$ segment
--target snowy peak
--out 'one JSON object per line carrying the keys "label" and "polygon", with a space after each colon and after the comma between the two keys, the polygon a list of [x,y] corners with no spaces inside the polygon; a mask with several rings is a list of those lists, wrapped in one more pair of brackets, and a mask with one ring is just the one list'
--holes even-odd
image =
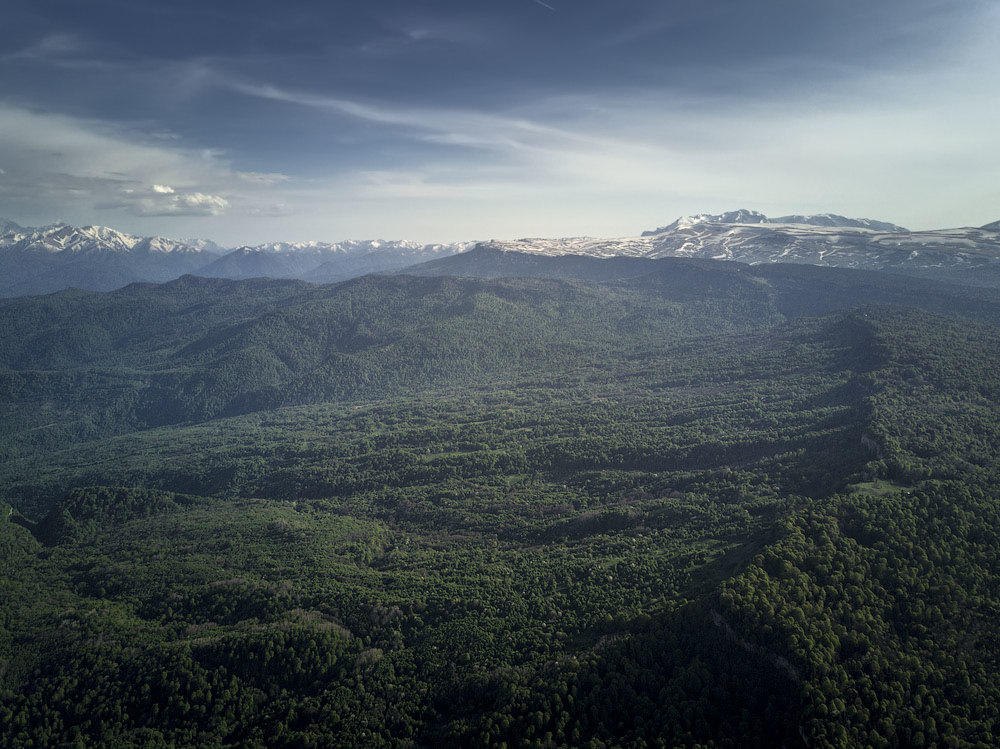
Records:
{"label": "snowy peak", "polygon": [[825,213],[824,214],[802,215],[791,215],[767,220],[763,223],[776,224],[788,224],[810,226],[866,229],[881,232],[893,232],[904,233],[909,230],[894,224],[865,218],[848,218],[837,214]]}
{"label": "snowy peak", "polygon": [[651,236],[682,228],[687,228],[703,224],[758,224],[767,222],[768,218],[764,214],[746,209],[740,209],[719,214],[701,214],[680,217],[670,224],[650,231],[643,232],[641,236]]}
{"label": "snowy peak", "polygon": [[830,213],[807,215],[791,215],[774,218],[770,218],[759,212],[745,209],[740,209],[720,214],[702,214],[680,217],[670,224],[651,231],[644,231],[642,236],[653,236],[700,226],[725,225],[784,225],[860,229],[883,232],[907,232],[905,228],[886,222],[863,218],[855,219]]}
{"label": "snowy peak", "polygon": [[294,278],[326,283],[372,273],[392,271],[469,249],[473,243],[428,244],[407,240],[347,240],[339,242],[274,242],[225,250],[209,240],[176,240],[158,236],[142,238],[107,227],[90,225],[80,227],[59,223],[39,228],[23,227],[11,221],[0,221],[0,297],[48,293],[71,287],[99,291],[113,290],[134,282],[166,282],[187,274],[234,279],[259,277]]}
{"label": "snowy peak", "polygon": [[[258,245],[254,248],[266,253],[279,254],[324,255],[334,256],[341,255],[361,255],[384,251],[409,252],[425,249],[425,245],[418,242],[407,240],[391,240],[375,239],[373,240],[347,240],[335,243],[314,241],[300,242],[275,242]],[[437,245],[442,248],[447,245]]]}
{"label": "snowy peak", "polygon": [[755,211],[744,209],[740,209],[717,215],[702,214],[694,218],[693,223],[705,223],[710,222],[714,223],[735,224],[754,224],[767,223],[769,219],[763,214]]}
{"label": "snowy peak", "polygon": [[204,252],[203,247],[161,237],[138,237],[107,227],[90,225],[78,227],[60,223],[38,228],[19,227],[11,222],[2,222],[0,229],[8,229],[0,233],[0,252],[43,253],[53,254],[66,253],[74,255],[112,253],[126,254],[139,253],[178,253],[187,254]]}
{"label": "snowy peak", "polygon": [[66,238],[66,249],[78,250],[96,248],[101,245],[101,249],[111,249],[121,251],[128,251],[133,249],[142,239],[104,226],[85,226],[79,229],[65,225],[61,230],[60,235]]}
{"label": "snowy peak", "polygon": [[23,249],[52,252],[68,252],[75,253],[99,251],[129,252],[141,239],[107,227],[97,226],[76,227],[65,224],[56,224],[36,229],[28,229],[19,243]]}
{"label": "snowy peak", "polygon": [[216,258],[216,253],[195,245],[161,237],[138,237],[108,227],[92,226],[77,227],[61,223],[38,228],[12,226],[0,236],[0,297],[48,293],[71,287],[99,291],[113,290],[134,282],[161,283],[195,271]]}
{"label": "snowy peak", "polygon": [[250,249],[267,254],[291,254],[295,253],[312,255],[317,254],[322,254],[330,252],[337,252],[332,244],[314,241],[309,241],[305,242],[274,242],[253,246],[244,247],[239,249]]}
{"label": "snowy peak", "polygon": [[211,240],[196,238],[184,238],[179,241],[183,244],[200,251],[217,254],[221,254],[227,251],[227,249]]}
{"label": "snowy peak", "polygon": [[312,241],[306,242],[276,242],[238,248],[199,270],[198,275],[239,279],[266,276],[280,278],[296,278],[323,283],[339,281],[370,273],[391,271],[439,257],[458,253],[471,247],[473,243],[442,244],[424,245],[414,240],[349,240],[333,243]]}

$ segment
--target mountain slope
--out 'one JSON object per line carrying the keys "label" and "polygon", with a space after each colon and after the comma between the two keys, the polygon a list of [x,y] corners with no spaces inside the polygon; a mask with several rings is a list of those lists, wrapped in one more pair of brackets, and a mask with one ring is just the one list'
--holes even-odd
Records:
{"label": "mountain slope", "polygon": [[598,257],[623,256],[659,258],[678,257],[731,260],[749,264],[792,263],[886,271],[1000,289],[1000,231],[987,227],[911,232],[895,225],[864,219],[849,219],[831,214],[812,216],[788,216],[773,220],[755,212],[742,210],[719,215],[703,215],[681,218],[668,225],[636,237],[616,239],[569,238],[563,239],[526,239],[490,243],[496,248],[550,255],[583,254]]}
{"label": "mountain slope", "polygon": [[423,245],[413,241],[349,240],[336,243],[311,242],[297,243],[273,243],[252,247],[239,248],[199,270],[198,275],[237,280],[256,277],[297,278],[319,283],[332,283],[375,272],[391,271],[416,263],[450,255],[471,248],[473,243]]}
{"label": "mountain slope", "polygon": [[[15,433],[37,443],[253,411],[289,404],[373,397],[473,381],[487,382],[543,367],[569,366],[581,352],[615,351],[653,341],[660,345],[692,335],[759,328],[779,320],[766,287],[730,273],[708,278],[715,292],[704,302],[668,285],[617,288],[559,281],[462,279],[370,276],[329,287],[304,287],[296,282],[255,281],[227,282],[187,278],[159,287],[132,286],[108,295],[73,293],[0,304],[0,321],[11,334],[0,353],[0,386],[6,398],[0,417],[11,449],[16,449]],[[81,377],[89,384],[85,389],[68,385]]]}
{"label": "mountain slope", "polygon": [[342,255],[328,260],[305,275],[305,280],[320,283],[332,283],[371,273],[389,272],[401,269],[417,263],[428,261],[466,251],[475,246],[473,242],[450,244],[436,244],[422,245],[412,242],[378,242],[365,243],[367,252],[346,252]]}
{"label": "mountain slope", "polygon": [[916,307],[934,312],[960,314],[978,320],[1000,322],[995,313],[1000,299],[993,290],[966,287],[961,285],[874,271],[819,267],[807,264],[780,263],[748,265],[726,261],[680,258],[619,257],[601,258],[574,253],[553,255],[508,249],[492,244],[483,244],[471,251],[405,269],[406,274],[425,276],[456,276],[490,278],[513,278],[522,277],[596,281],[670,279],[674,294],[711,294],[712,280],[733,276],[763,284],[768,288],[779,313],[791,317],[816,315],[866,304],[891,304]]}
{"label": "mountain slope", "polygon": [[295,253],[279,253],[263,248],[243,247],[226,254],[196,271],[198,276],[239,280],[251,278],[294,278],[301,277],[313,270],[324,261],[321,252]]}
{"label": "mountain slope", "polygon": [[[633,315],[621,318],[624,282],[594,283],[369,278],[344,285],[351,302],[339,315],[362,323],[336,345],[370,352],[366,339],[406,338],[387,362],[427,361],[424,383],[469,357],[487,332],[496,351],[528,351],[524,337],[549,317],[539,356],[510,380],[466,372],[451,389],[378,393],[373,401],[316,404],[156,429],[37,452],[28,459],[0,463],[0,485],[13,505],[0,504],[4,607],[0,633],[0,744],[265,746],[275,736],[292,745],[521,746],[990,746],[999,717],[998,594],[999,328],[913,310],[870,308],[745,330],[661,340],[662,328],[647,336]],[[316,338],[332,308],[320,289],[303,305],[287,281],[267,304],[263,317]],[[706,319],[761,284],[724,265],[710,294],[663,309]],[[176,356],[189,367],[202,353],[269,345],[263,328],[237,315],[234,329]],[[151,291],[181,308],[198,293],[247,285],[188,279],[178,285],[131,288],[134,300]],[[417,306],[425,318],[396,332],[394,298]],[[424,354],[444,335],[449,341],[447,363]],[[689,284],[712,263],[679,263]],[[432,338],[410,335],[426,323]]]}
{"label": "mountain slope", "polygon": [[[8,334],[0,351],[1,422],[6,450],[16,452],[31,445],[51,445],[125,431],[308,403],[366,399],[476,382],[486,383],[573,366],[582,357],[618,357],[673,345],[693,337],[754,331],[794,318],[815,316],[868,304],[896,304],[1000,324],[1000,303],[991,292],[878,273],[797,266],[756,266],[688,259],[549,257],[481,248],[432,263],[434,272],[424,276],[369,276],[333,286],[313,287],[298,281],[228,281],[188,277],[160,286],[134,285],[109,294],[72,292],[0,303],[0,323]],[[443,275],[475,271],[522,278],[454,278]]]}

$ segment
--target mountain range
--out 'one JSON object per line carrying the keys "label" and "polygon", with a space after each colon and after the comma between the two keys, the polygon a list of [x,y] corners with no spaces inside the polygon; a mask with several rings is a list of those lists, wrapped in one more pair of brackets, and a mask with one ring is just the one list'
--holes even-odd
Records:
{"label": "mountain range", "polygon": [[57,225],[29,229],[0,219],[0,298],[55,292],[68,287],[99,291],[113,290],[134,282],[164,282],[189,274],[237,280],[256,277],[291,278],[318,283],[331,283],[371,273],[392,272],[470,250],[480,244],[500,250],[547,255],[623,256],[652,258],[681,257],[730,260],[753,265],[778,262],[879,270],[1000,289],[1000,221],[981,226],[916,232],[882,221],[848,218],[834,214],[794,215],[772,218],[750,210],[738,210],[716,215],[704,214],[679,218],[667,225],[631,237],[608,239],[580,238],[496,240],[484,243],[423,244],[411,241],[280,242],[226,249],[208,240],[137,237],[106,227]]}
{"label": "mountain range", "polygon": [[1000,221],[979,227],[918,231],[911,231],[893,224],[865,219],[852,219],[832,214],[770,218],[756,212],[741,210],[717,215],[701,215],[680,218],[670,224],[634,237],[615,239],[572,238],[556,239],[525,239],[490,243],[497,249],[548,255],[579,254],[601,257],[625,256],[655,258],[684,257],[734,261],[749,264],[792,263],[883,271],[995,288],[1000,287]]}
{"label": "mountain range", "polygon": [[209,240],[191,239],[179,240],[156,237],[138,237],[106,227],[58,224],[39,228],[22,227],[13,222],[0,220],[0,297],[13,297],[54,292],[69,288],[106,292],[136,282],[162,283],[189,274],[238,280],[253,277],[294,278],[326,284],[370,273],[390,271],[471,248],[476,243],[422,244],[417,242],[372,240],[338,242],[277,242],[250,247],[224,248]]}

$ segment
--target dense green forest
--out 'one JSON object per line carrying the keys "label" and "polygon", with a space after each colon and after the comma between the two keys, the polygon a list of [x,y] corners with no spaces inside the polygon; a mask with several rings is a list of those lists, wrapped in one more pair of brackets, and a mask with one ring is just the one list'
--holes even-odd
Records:
{"label": "dense green forest", "polygon": [[107,294],[72,292],[0,303],[0,602],[0,744],[7,746],[418,746],[989,747],[1000,733],[1000,300],[992,292],[882,274],[794,266],[753,267],[707,261],[545,258],[475,252],[401,276],[368,277],[333,286],[261,280],[233,282],[188,278],[160,286],[135,285]]}

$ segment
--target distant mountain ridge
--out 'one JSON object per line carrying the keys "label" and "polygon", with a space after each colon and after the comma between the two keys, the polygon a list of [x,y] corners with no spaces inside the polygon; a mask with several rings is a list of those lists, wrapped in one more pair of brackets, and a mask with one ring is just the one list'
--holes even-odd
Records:
{"label": "distant mountain ridge", "polygon": [[106,227],[94,226],[74,227],[62,223],[39,228],[21,227],[11,222],[0,222],[0,268],[0,297],[47,293],[71,287],[93,290],[111,290],[135,281],[164,282],[187,273],[193,273],[217,257],[220,250],[214,243],[202,242],[195,244],[158,237],[138,237]]}
{"label": "distant mountain ridge", "polygon": [[37,228],[23,227],[11,221],[0,220],[0,298],[49,293],[72,287],[94,291],[109,291],[134,282],[162,283],[190,274],[236,280],[257,277],[292,278],[327,283],[375,272],[391,271],[469,249],[475,243],[439,244],[425,245],[414,241],[350,240],[336,243],[320,242],[277,242],[231,249],[203,239],[177,240],[160,237],[138,237],[107,227],[58,224]]}
{"label": "distant mountain ridge", "polygon": [[197,271],[197,275],[237,280],[256,277],[293,278],[320,283],[331,283],[375,272],[387,272],[464,251],[474,246],[474,242],[450,244],[427,244],[406,240],[379,240],[349,240],[335,243],[313,242],[288,243],[277,242],[256,246],[244,246],[222,256]]}
{"label": "distant mountain ridge", "polygon": [[196,244],[159,237],[137,237],[108,227],[94,226],[75,227],[67,224],[56,224],[38,228],[26,228],[8,221],[0,221],[4,249],[28,252],[58,252],[67,251],[76,253],[113,251],[124,252],[134,252],[139,251],[173,253],[219,251],[218,246],[206,241]]}
{"label": "distant mountain ridge", "polygon": [[[204,239],[173,240],[161,237],[137,237],[108,227],[56,225],[30,229],[0,218],[0,298],[48,293],[72,287],[96,291],[109,291],[134,282],[161,283],[189,274],[238,280],[257,277],[288,278],[328,284],[371,273],[394,272],[470,250],[481,243],[423,244],[414,241],[352,240],[337,242],[274,242],[232,249]],[[606,239],[576,238],[497,240],[481,244],[496,249],[547,255],[573,254],[595,257],[681,257],[736,261],[747,264],[788,263],[880,270],[1000,289],[1000,220],[980,227],[914,232],[890,223],[864,218],[847,218],[836,214],[794,215],[770,218],[756,211],[744,209],[718,214],[684,216],[667,225],[632,237]]]}

